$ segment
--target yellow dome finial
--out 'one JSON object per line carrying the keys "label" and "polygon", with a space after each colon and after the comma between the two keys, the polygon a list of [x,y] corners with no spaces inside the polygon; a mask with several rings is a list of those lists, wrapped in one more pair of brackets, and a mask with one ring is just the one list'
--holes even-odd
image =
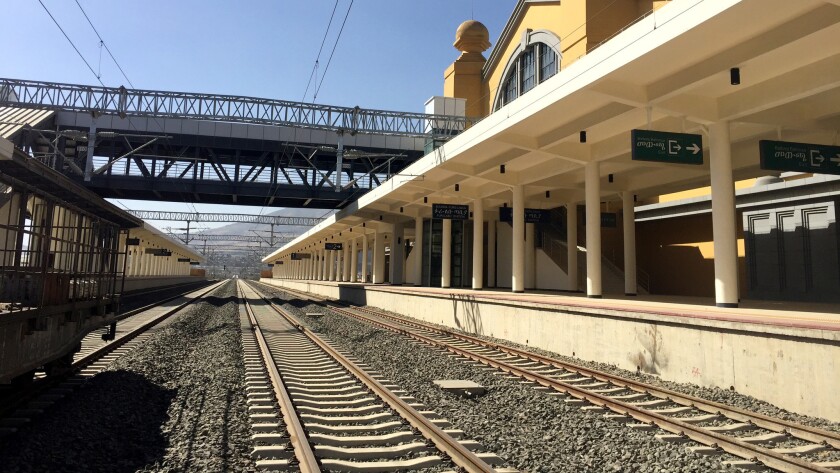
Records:
{"label": "yellow dome finial", "polygon": [[474,20],[469,20],[462,23],[458,28],[456,32],[456,39],[453,45],[455,48],[464,53],[481,53],[488,49],[491,44],[489,40],[489,32],[483,24]]}

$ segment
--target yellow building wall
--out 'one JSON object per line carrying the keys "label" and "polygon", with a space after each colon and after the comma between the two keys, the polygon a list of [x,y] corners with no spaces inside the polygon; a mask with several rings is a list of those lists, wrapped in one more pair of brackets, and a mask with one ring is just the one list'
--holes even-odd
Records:
{"label": "yellow building wall", "polygon": [[[714,297],[714,253],[711,214],[696,215],[641,222],[636,223],[637,253],[637,267],[650,275],[651,294],[707,297]],[[742,226],[737,224],[739,285],[741,297],[746,293],[746,272],[744,238]],[[737,212],[737,220],[742,221],[741,213]]]}
{"label": "yellow building wall", "polygon": [[513,32],[504,44],[498,44],[494,46],[497,50],[503,51],[498,62],[488,69],[485,75],[481,95],[484,99],[482,108],[486,114],[491,111],[506,67],[513,53],[520,43],[526,30],[549,30],[561,39],[559,50],[561,51],[560,71],[588,53],[592,48],[621,30],[651,10],[667,4],[669,0],[565,0],[561,2],[538,3],[526,5],[524,12],[511,27]]}
{"label": "yellow building wall", "polygon": [[481,117],[485,116],[489,113],[485,107],[486,102],[482,99],[483,95],[482,76],[482,69],[484,62],[458,60],[451,65],[444,73],[444,97],[454,97],[466,99],[465,112],[467,117]]}
{"label": "yellow building wall", "polygon": [[[662,203],[711,195],[711,186],[707,186],[674,193],[661,195],[651,203]],[[734,186],[736,190],[752,187],[755,185],[756,179],[753,178],[735,182]]]}
{"label": "yellow building wall", "polygon": [[533,4],[526,7],[524,13],[513,25],[513,33],[506,44],[495,44],[495,48],[503,51],[497,63],[485,73],[484,87],[485,109],[491,111],[500,85],[503,79],[504,71],[513,53],[521,43],[524,32],[529,29],[534,30],[549,30],[561,38],[560,50],[562,57],[560,64],[561,70],[586,53],[586,28],[581,26],[586,22],[586,3],[582,0],[565,1],[560,4],[553,3],[541,4]]}
{"label": "yellow building wall", "polygon": [[620,31],[640,16],[638,11],[647,3],[649,8],[650,1],[645,2],[634,0],[587,0],[586,17],[587,52],[596,47],[601,43]]}

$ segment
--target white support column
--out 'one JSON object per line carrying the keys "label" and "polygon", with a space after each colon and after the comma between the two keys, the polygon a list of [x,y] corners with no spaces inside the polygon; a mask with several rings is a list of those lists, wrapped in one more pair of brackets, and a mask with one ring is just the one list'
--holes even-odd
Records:
{"label": "white support column", "polygon": [[316,252],[312,251],[310,253],[310,258],[308,266],[309,266],[307,280],[314,280],[316,276],[316,268],[317,256]]}
{"label": "white support column", "polygon": [[536,288],[536,262],[535,229],[535,223],[525,223],[525,285],[526,289],[532,289]]}
{"label": "white support column", "polygon": [[155,257],[151,254],[144,254],[145,263],[144,265],[145,269],[144,272],[144,276],[149,277],[154,276],[154,259]]}
{"label": "white support column", "polygon": [[714,249],[715,289],[716,306],[733,308],[739,306],[737,238],[734,182],[732,171],[730,132],[730,122],[717,122],[709,126],[710,142],[710,163]]}
{"label": "white support column", "polygon": [[488,226],[487,230],[488,234],[487,253],[487,287],[497,287],[496,268],[496,231],[498,210],[496,210],[493,215],[488,221]]}
{"label": "white support column", "polygon": [[373,261],[373,284],[380,284],[385,282],[385,233],[378,229],[375,234]]}
{"label": "white support column", "polygon": [[637,295],[637,276],[636,253],[635,222],[634,193],[629,191],[625,191],[622,196],[623,200],[623,226],[624,250],[625,295],[632,296]]}
{"label": "white support column", "polygon": [[367,282],[368,276],[369,242],[367,233],[363,236],[362,257],[362,282],[365,283]]}
{"label": "white support column", "polygon": [[473,254],[472,277],[472,289],[477,290],[483,289],[484,257],[484,219],[483,200],[480,198],[474,200],[473,205]]}
{"label": "white support column", "polygon": [[323,281],[327,280],[328,276],[327,267],[327,251],[323,249],[320,250],[321,254],[320,267],[320,275],[319,280]]}
{"label": "white support column", "polygon": [[327,255],[328,281],[335,281],[336,279],[335,268],[336,270],[336,252],[333,250],[327,250]]}
{"label": "white support column", "polygon": [[442,223],[442,249],[441,272],[441,288],[447,288],[451,287],[451,249],[452,223],[450,219],[444,219]]}
{"label": "white support column", "polygon": [[576,292],[579,291],[578,278],[578,244],[577,240],[578,230],[578,211],[577,202],[567,203],[567,269],[568,283],[567,290]]}
{"label": "white support column", "polygon": [[391,246],[389,271],[390,273],[390,283],[393,285],[402,285],[404,281],[405,248],[404,235],[404,227],[403,223],[395,223],[393,226]]}
{"label": "white support column", "polygon": [[349,282],[357,282],[358,277],[357,273],[358,269],[358,238],[353,238],[352,242],[350,266],[350,271]]}
{"label": "white support column", "polygon": [[343,261],[343,271],[342,282],[350,282],[350,262],[351,242],[349,241],[344,242]]}
{"label": "white support column", "polygon": [[422,286],[422,270],[423,260],[422,256],[423,246],[423,226],[424,220],[422,216],[417,216],[415,219],[415,239],[413,252],[416,254],[414,269],[414,284],[417,286]]}
{"label": "white support column", "polygon": [[602,298],[602,291],[601,260],[602,256],[601,247],[600,208],[600,178],[598,162],[588,162],[585,167],[586,228],[587,291],[587,296],[591,298]]}
{"label": "white support column", "polygon": [[524,220],[525,214],[524,189],[522,185],[517,185],[512,188],[513,197],[512,228],[512,291],[518,293],[524,292],[525,286],[525,224]]}

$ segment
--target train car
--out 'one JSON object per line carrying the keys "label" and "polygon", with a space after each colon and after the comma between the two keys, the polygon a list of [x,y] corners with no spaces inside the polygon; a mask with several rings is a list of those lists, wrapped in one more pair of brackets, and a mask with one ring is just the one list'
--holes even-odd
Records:
{"label": "train car", "polygon": [[0,383],[24,382],[31,379],[36,369],[43,368],[48,374],[67,369],[85,334],[116,321],[124,276],[126,241],[129,229],[141,226],[142,222],[13,146],[11,142],[0,138]]}

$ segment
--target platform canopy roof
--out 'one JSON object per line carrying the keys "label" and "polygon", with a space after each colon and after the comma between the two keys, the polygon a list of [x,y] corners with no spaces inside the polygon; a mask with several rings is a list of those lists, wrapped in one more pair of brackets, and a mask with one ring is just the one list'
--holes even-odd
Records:
{"label": "platform canopy roof", "polygon": [[[731,122],[732,157],[735,180],[773,173],[759,168],[759,140],[765,139],[837,145],[840,116],[840,0],[675,0],[638,22],[427,156],[264,260],[277,259],[368,220],[387,222],[429,214],[432,202],[469,204],[475,198],[485,198],[485,209],[511,202],[510,185],[525,185],[526,207],[549,208],[584,199],[584,166],[591,161],[600,162],[602,200],[617,200],[623,191],[646,197],[709,185],[708,126],[714,123]],[[703,134],[704,165],[667,164],[631,160],[631,129],[646,129]],[[731,67],[740,69],[740,85],[731,84]],[[580,131],[587,131],[586,143],[580,143]]]}

